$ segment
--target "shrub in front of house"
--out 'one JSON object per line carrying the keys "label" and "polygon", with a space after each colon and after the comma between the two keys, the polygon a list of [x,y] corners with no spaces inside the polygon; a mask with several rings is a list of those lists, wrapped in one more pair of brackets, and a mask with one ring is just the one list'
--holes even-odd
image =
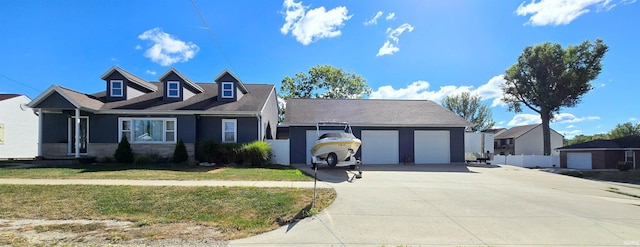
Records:
{"label": "shrub in front of house", "polygon": [[173,154],[172,161],[177,164],[179,163],[183,163],[187,161],[188,161],[188,155],[186,147],[182,139],[179,139],[178,143],[177,143]]}
{"label": "shrub in front of house", "polygon": [[134,160],[134,155],[132,150],[130,144],[127,139],[126,136],[122,136],[122,137],[114,154],[114,159],[119,163],[131,164]]}
{"label": "shrub in front of house", "polygon": [[243,145],[236,143],[221,143],[209,140],[199,143],[198,146],[197,159],[201,162],[205,162],[221,164],[227,164],[238,163],[238,153]]}
{"label": "shrub in front of house", "polygon": [[248,163],[254,166],[262,166],[270,164],[270,159],[272,152],[271,146],[267,142],[263,141],[255,141],[250,143],[242,145],[240,153],[240,157],[241,157],[244,163]]}
{"label": "shrub in front of house", "polygon": [[631,169],[632,167],[633,166],[629,163],[623,161],[619,161],[617,165],[617,169],[620,171],[627,171]]}
{"label": "shrub in front of house", "polygon": [[159,158],[155,155],[135,155],[133,162],[134,165],[151,165],[155,164],[158,159]]}

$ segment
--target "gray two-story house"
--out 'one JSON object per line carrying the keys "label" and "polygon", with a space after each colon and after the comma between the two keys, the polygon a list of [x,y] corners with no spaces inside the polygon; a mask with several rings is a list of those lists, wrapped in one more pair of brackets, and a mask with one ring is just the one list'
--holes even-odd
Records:
{"label": "gray two-story house", "polygon": [[170,157],[178,140],[185,142],[189,155],[193,158],[197,142],[207,140],[243,143],[275,137],[278,118],[277,98],[274,84],[246,84],[228,70],[222,71],[212,82],[195,83],[172,67],[153,82],[144,80],[118,67],[113,67],[101,76],[106,90],[92,94],[83,93],[59,86],[53,85],[28,104],[39,112],[39,136],[38,155],[43,157],[82,156],[108,157],[113,155],[121,138],[125,136],[131,144],[133,152]]}

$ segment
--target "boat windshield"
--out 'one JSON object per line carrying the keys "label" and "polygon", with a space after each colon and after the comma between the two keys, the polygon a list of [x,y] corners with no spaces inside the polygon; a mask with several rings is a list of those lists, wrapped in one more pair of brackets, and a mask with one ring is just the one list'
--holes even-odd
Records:
{"label": "boat windshield", "polygon": [[332,133],[326,133],[322,135],[317,139],[332,138],[339,138],[352,137],[347,133],[340,133],[334,132]]}

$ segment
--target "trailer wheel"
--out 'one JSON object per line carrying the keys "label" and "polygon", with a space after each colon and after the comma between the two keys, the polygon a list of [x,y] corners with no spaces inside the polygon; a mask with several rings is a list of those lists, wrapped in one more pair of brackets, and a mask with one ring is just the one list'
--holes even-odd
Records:
{"label": "trailer wheel", "polygon": [[329,153],[326,159],[327,163],[329,167],[335,167],[337,163],[337,156],[336,154],[332,152],[333,153]]}

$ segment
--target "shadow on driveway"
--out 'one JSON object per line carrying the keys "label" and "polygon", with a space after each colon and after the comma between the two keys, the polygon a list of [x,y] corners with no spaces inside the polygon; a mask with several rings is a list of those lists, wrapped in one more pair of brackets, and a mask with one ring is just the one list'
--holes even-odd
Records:
{"label": "shadow on driveway", "polygon": [[[470,173],[477,173],[468,169],[466,164],[462,163],[452,163],[450,164],[425,164],[411,165],[397,164],[375,165],[361,165],[362,176],[365,180],[367,171],[389,171],[412,172],[427,172]],[[355,178],[358,173],[358,170],[353,170],[348,167],[331,167],[320,165],[317,170],[317,176],[318,180],[331,183],[354,182]],[[296,168],[309,175],[314,177],[314,169],[312,169],[310,165],[302,164],[292,164],[291,166]],[[485,165],[483,166],[473,166],[476,167],[500,167],[493,165]]]}

